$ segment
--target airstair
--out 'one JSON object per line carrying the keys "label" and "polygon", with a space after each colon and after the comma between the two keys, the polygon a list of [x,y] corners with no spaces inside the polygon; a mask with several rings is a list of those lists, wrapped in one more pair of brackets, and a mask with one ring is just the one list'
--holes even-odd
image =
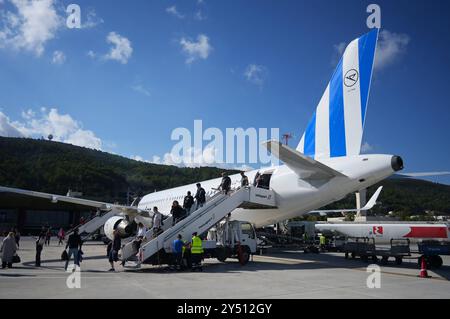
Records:
{"label": "airstair", "polygon": [[100,213],[85,223],[80,225],[79,225],[71,230],[67,235],[68,235],[72,234],[75,229],[77,229],[79,234],[82,235],[83,239],[87,239],[88,238],[106,223],[107,220],[112,217],[120,214],[120,212],[114,209],[113,209],[102,215]]}
{"label": "airstair", "polygon": [[204,205],[173,226],[172,225],[171,217],[164,221],[164,225],[163,232],[153,239],[151,231],[147,232],[146,239],[149,241],[143,242],[138,252],[132,241],[125,245],[122,250],[122,260],[123,262],[131,259],[138,254],[137,264],[147,263],[158,264],[160,253],[165,254],[171,252],[171,246],[174,239],[181,233],[184,240],[191,241],[192,233],[197,232],[199,235],[207,231],[223,219],[234,210],[239,207],[245,207],[249,204],[258,205],[262,207],[272,208],[276,207],[275,198],[273,191],[250,186],[240,188],[227,195],[220,192],[211,197]]}

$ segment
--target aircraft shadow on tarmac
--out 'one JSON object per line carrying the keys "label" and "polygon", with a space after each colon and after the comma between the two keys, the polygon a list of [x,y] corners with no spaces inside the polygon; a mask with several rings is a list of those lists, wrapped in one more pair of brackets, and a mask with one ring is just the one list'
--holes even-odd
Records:
{"label": "aircraft shadow on tarmac", "polygon": [[12,277],[16,278],[25,277],[36,277],[36,275],[26,274],[18,274],[14,273],[14,274],[3,273],[4,272],[0,273],[0,277]]}

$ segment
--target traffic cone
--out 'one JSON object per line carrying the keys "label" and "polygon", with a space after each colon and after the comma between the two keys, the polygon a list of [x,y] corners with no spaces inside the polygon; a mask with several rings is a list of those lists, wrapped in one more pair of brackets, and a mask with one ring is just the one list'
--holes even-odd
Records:
{"label": "traffic cone", "polygon": [[421,278],[429,278],[432,277],[428,275],[426,267],[426,261],[424,256],[422,256],[421,259],[421,270],[419,276]]}

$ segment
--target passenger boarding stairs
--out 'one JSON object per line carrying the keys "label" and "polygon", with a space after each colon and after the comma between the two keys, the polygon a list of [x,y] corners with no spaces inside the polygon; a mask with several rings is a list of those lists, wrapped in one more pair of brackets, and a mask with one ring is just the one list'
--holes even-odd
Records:
{"label": "passenger boarding stairs", "polygon": [[[139,251],[137,264],[146,263],[154,263],[157,253],[162,250],[166,253],[171,253],[171,246],[178,234],[181,234],[183,239],[189,242],[191,241],[192,233],[197,232],[199,235],[207,231],[223,219],[234,210],[239,207],[245,207],[249,204],[255,204],[264,207],[276,207],[274,193],[270,190],[258,188],[252,186],[238,189],[226,195],[221,192],[217,193],[213,196],[201,207],[173,226],[172,225],[171,217],[164,221],[163,233],[159,234],[156,238],[152,238],[151,231],[147,232],[146,238],[150,240],[141,244]],[[123,247],[122,252],[122,261],[129,260],[138,253],[132,241]]]}
{"label": "passenger boarding stairs", "polygon": [[93,232],[94,233],[105,224],[108,219],[112,217],[120,214],[120,212],[114,209],[113,209],[102,215],[97,215],[85,223],[74,228],[66,235],[68,235],[72,234],[75,229],[78,229],[78,232],[83,238],[85,240],[92,236]]}

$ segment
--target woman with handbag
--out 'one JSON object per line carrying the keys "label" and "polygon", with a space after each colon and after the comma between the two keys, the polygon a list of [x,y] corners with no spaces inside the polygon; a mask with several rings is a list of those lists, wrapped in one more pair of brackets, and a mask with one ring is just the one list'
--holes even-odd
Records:
{"label": "woman with handbag", "polygon": [[2,269],[6,268],[7,265],[9,267],[7,268],[12,268],[13,260],[16,253],[17,247],[15,240],[14,232],[10,232],[7,237],[3,240],[2,249]]}

